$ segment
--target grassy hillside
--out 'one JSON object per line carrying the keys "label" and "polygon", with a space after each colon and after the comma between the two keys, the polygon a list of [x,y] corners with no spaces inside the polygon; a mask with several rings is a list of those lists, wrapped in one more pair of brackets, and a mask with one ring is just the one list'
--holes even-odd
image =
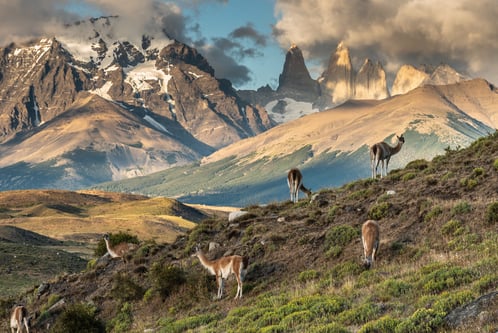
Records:
{"label": "grassy hillside", "polygon": [[[54,333],[85,324],[96,332],[143,332],[146,328],[158,332],[484,332],[496,332],[498,328],[498,208],[498,133],[478,140],[467,149],[451,150],[429,162],[422,160],[411,161],[404,169],[393,170],[386,178],[379,180],[363,179],[335,189],[322,189],[312,203],[302,199],[297,205],[285,200],[264,206],[247,206],[247,214],[230,223],[224,218],[209,218],[170,245],[144,244],[129,261],[93,262],[84,273],[64,276],[53,281],[45,293],[35,297],[36,289],[19,297],[37,317],[33,331],[40,332],[50,323]],[[216,289],[213,277],[190,255],[198,242],[206,250],[211,241],[221,245],[207,254],[212,259],[228,254],[247,255],[250,263],[242,300],[233,300],[237,286],[232,278],[226,284],[227,296],[218,302],[213,300]],[[366,219],[379,220],[381,230],[381,241],[377,262],[372,270],[363,268],[360,229]],[[55,309],[50,307],[62,299],[66,305]]]}
{"label": "grassy hillside", "polygon": [[184,205],[175,200],[164,198],[152,198],[134,195],[93,191],[82,191],[78,192],[49,190],[0,191],[0,296],[11,296],[62,274],[80,272],[86,267],[87,261],[93,257],[96,246],[104,233],[115,233],[124,232],[134,234],[142,241],[154,241],[159,243],[172,242],[179,236],[194,227],[198,221],[204,219],[207,215],[199,210]]}
{"label": "grassy hillside", "polygon": [[[284,200],[289,196],[286,178],[288,170],[296,165],[303,173],[305,185],[313,190],[330,187],[337,187],[351,181],[367,177],[371,174],[368,147],[364,145],[354,152],[327,151],[318,155],[314,154],[312,147],[308,145],[289,155],[259,158],[257,154],[252,154],[241,159],[233,157],[202,165],[196,164],[169,169],[146,176],[100,184],[96,188],[107,191],[136,193],[174,197],[183,202],[216,205],[246,206]],[[404,134],[406,142],[400,153],[392,158],[390,164],[391,168],[404,166],[412,160],[425,156],[431,157],[443,153],[448,146],[435,135],[422,135],[414,131],[406,131]],[[385,140],[390,143],[391,136]]]}

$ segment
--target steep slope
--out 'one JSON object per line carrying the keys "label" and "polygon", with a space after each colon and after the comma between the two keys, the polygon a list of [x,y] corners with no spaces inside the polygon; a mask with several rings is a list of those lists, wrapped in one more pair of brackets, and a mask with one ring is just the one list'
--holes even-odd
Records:
{"label": "steep slope", "polygon": [[320,90],[317,82],[311,78],[304,62],[304,58],[301,50],[296,45],[292,45],[287,52],[282,73],[279,77],[279,85],[277,89],[277,93],[285,95],[287,97],[302,101],[312,102],[320,95]]}
{"label": "steep slope", "polygon": [[[11,45],[0,49],[0,142],[2,146],[2,175],[16,182],[7,182],[6,189],[31,182],[33,186],[49,187],[80,188],[102,181],[142,175],[172,166],[195,161],[217,149],[267,130],[274,125],[262,107],[255,107],[240,99],[228,81],[216,78],[213,68],[195,49],[166,37],[163,31],[152,33],[136,32],[136,39],[124,40],[119,37],[119,26],[125,23],[118,17],[103,17],[70,25],[56,37],[34,41],[24,45]],[[54,176],[64,171],[59,162],[89,151],[93,162],[88,173],[89,165],[72,164],[74,171],[63,175],[67,180],[49,182]],[[61,133],[47,140],[52,143],[41,149],[40,142],[55,131]],[[82,124],[82,133],[61,139],[65,133],[77,133],[78,122]],[[108,121],[97,120],[98,114],[114,113]],[[88,94],[100,97],[107,101],[96,102]],[[43,179],[43,183],[32,182],[33,178]],[[134,143],[130,137],[134,134],[138,135]],[[146,128],[148,133],[138,133]],[[35,175],[28,170],[36,170]]]}
{"label": "steep slope", "polygon": [[[142,178],[101,186],[105,189],[177,196],[189,202],[203,202],[213,204],[243,205],[281,200],[289,195],[284,175],[292,167],[300,167],[304,174],[305,184],[313,189],[341,185],[348,181],[370,176],[368,146],[382,140],[390,140],[395,134],[405,134],[406,142],[401,152],[391,158],[390,169],[396,169],[417,158],[431,159],[449,147],[465,147],[475,139],[493,132],[498,126],[495,119],[498,112],[498,92],[484,80],[472,80],[446,87],[424,86],[407,94],[380,101],[352,101],[333,109],[312,114],[278,126],[253,138],[246,139],[203,158],[200,167],[176,169]],[[140,186],[141,182],[147,182],[147,188]]]}
{"label": "steep slope", "polygon": [[[73,189],[112,179],[116,180],[155,172],[176,165],[190,162],[212,151],[210,147],[198,141],[174,122],[168,122],[156,116],[157,121],[152,123],[154,115],[149,116],[149,122],[138,114],[130,112],[93,94],[81,93],[72,106],[68,107],[64,114],[41,125],[35,130],[24,133],[1,145],[0,172],[6,175],[1,182],[1,189],[15,189],[45,187]],[[36,178],[29,177],[31,166],[44,165],[53,172],[50,178],[40,176]],[[26,170],[25,177],[8,177],[8,166],[15,165],[21,160],[26,166],[18,165],[16,172],[20,175]]]}
{"label": "steep slope", "polygon": [[[296,204],[286,201],[263,206],[245,207],[246,215],[230,222],[225,219],[208,219],[173,244],[137,252],[127,265],[120,262],[101,262],[81,274],[60,277],[29,304],[30,311],[41,314],[34,322],[34,333],[47,327],[73,323],[65,313],[76,313],[111,330],[116,327],[131,331],[148,329],[168,332],[271,331],[294,332],[492,332],[498,330],[497,251],[498,198],[495,193],[498,180],[498,137],[496,133],[472,143],[468,149],[450,150],[431,161],[415,160],[381,180],[360,180],[336,189],[323,188],[313,202],[302,200]],[[207,253],[211,259],[234,253],[247,256],[250,262],[242,300],[232,301],[236,287],[233,279],[226,282],[227,296],[218,302],[212,299],[216,289],[214,279],[191,255],[198,242],[205,249],[211,242],[213,249]],[[380,244],[374,267],[368,271],[362,265],[361,224],[368,219],[379,220],[381,233]],[[61,300],[61,308],[48,311],[48,303],[55,298]],[[34,290],[18,297],[21,302],[30,298]],[[89,302],[97,309],[84,311],[81,307]]]}

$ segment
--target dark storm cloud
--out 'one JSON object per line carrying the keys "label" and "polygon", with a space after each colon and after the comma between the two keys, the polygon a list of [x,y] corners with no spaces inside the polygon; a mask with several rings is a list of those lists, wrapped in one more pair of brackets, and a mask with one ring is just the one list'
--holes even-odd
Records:
{"label": "dark storm cloud", "polygon": [[464,0],[442,1],[398,0],[306,0],[276,0],[276,13],[279,19],[274,28],[274,35],[285,49],[292,43],[297,44],[303,51],[307,59],[318,61],[325,64],[339,42],[343,41],[350,47],[352,55],[359,58],[374,57],[382,61],[388,71],[395,72],[401,64],[409,63],[416,65],[423,63],[432,64],[447,63],[474,76],[482,76],[498,84],[498,71],[495,58],[498,53],[498,39],[496,35],[498,28],[498,6],[495,0]]}
{"label": "dark storm cloud", "polygon": [[267,38],[266,36],[261,34],[257,31],[256,31],[252,25],[252,24],[249,23],[245,26],[243,26],[236,29],[232,31],[229,35],[230,38],[239,39],[247,38],[248,39],[252,41],[257,45],[265,47],[267,43]]}

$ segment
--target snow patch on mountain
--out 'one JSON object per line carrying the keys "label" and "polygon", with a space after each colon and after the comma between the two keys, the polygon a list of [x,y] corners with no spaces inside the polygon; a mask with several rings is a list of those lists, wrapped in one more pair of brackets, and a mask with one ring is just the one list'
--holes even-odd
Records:
{"label": "snow patch on mountain", "polygon": [[161,91],[166,94],[169,92],[167,88],[169,80],[173,77],[169,74],[166,74],[161,70],[156,69],[155,65],[155,61],[148,61],[133,67],[129,67],[124,69],[126,76],[125,82],[131,85],[134,91],[135,92],[139,92],[153,89],[147,81],[157,81],[161,87]]}
{"label": "snow patch on mountain", "polygon": [[297,101],[291,98],[283,98],[285,99],[275,100],[270,102],[264,107],[267,111],[269,116],[277,123],[281,124],[289,121],[294,120],[306,115],[314,113],[319,111],[318,109],[314,108],[312,103]]}

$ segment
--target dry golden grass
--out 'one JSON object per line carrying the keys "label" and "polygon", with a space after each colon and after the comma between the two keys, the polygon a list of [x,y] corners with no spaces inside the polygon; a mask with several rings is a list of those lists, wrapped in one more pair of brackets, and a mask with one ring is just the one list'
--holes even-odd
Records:
{"label": "dry golden grass", "polygon": [[[185,206],[174,200],[166,198],[150,198],[142,196],[94,191],[82,191],[78,192],[45,190],[9,191],[0,193],[0,225],[11,225],[60,240],[69,240],[92,243],[98,241],[103,233],[109,232],[113,233],[121,231],[133,234],[143,241],[152,239],[159,243],[172,243],[178,235],[193,228],[196,224],[195,218],[196,214],[192,208]],[[202,216],[201,212],[197,214],[198,218]]]}

